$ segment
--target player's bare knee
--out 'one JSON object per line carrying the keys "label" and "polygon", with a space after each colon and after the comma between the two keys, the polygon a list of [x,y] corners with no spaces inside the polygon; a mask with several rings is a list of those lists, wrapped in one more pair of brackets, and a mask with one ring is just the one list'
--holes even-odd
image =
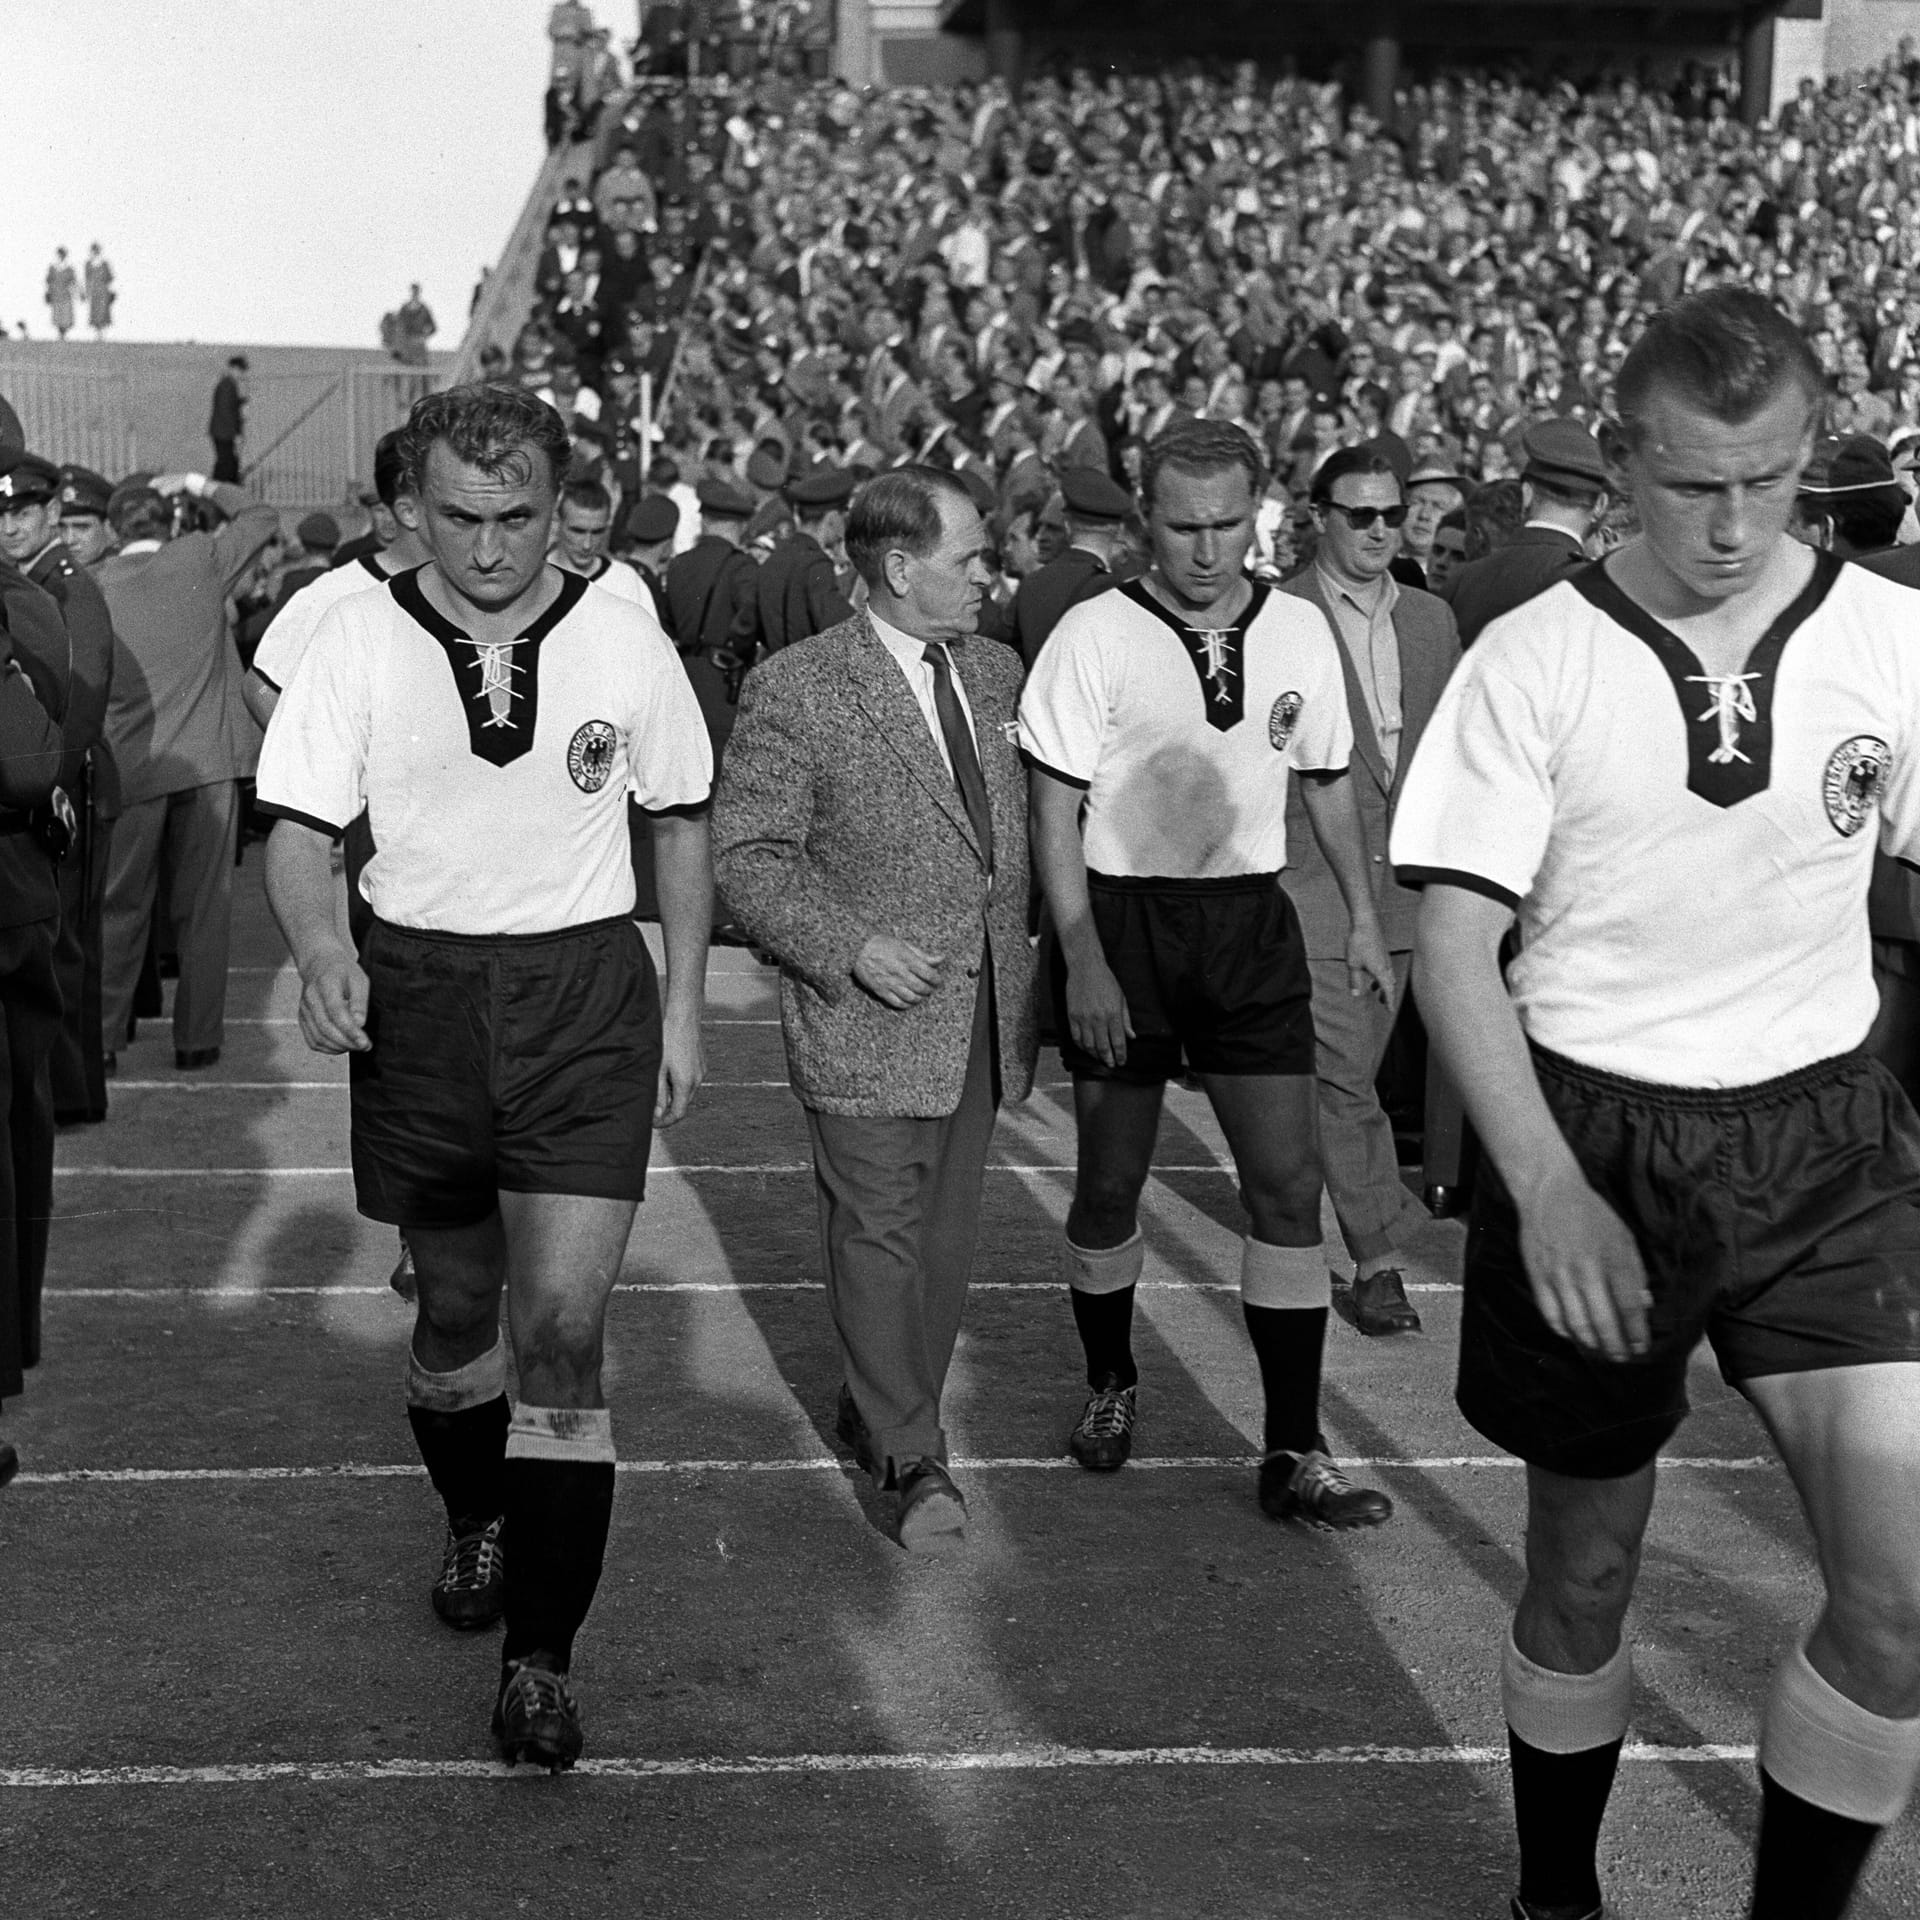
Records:
{"label": "player's bare knee", "polygon": [[1876,1699],[1861,1703],[1892,1718],[1920,1715],[1920,1592],[1895,1590],[1883,1583],[1849,1583],[1843,1574],[1834,1579],[1821,1632],[1833,1645],[1850,1672],[1871,1683]]}
{"label": "player's bare knee", "polygon": [[436,1277],[417,1267],[417,1330],[428,1333],[443,1343],[464,1344],[479,1342],[474,1351],[490,1343],[498,1328],[500,1292],[498,1286],[478,1286]]}
{"label": "player's bare knee", "polygon": [[1301,1168],[1292,1168],[1280,1173],[1265,1173],[1256,1180],[1242,1181],[1242,1197],[1256,1237],[1272,1244],[1295,1244],[1303,1234],[1318,1238],[1322,1176],[1317,1160]]}
{"label": "player's bare knee", "polygon": [[598,1403],[603,1352],[604,1316],[595,1306],[557,1301],[516,1322],[514,1345],[523,1396],[545,1406],[580,1406]]}
{"label": "player's bare knee", "polygon": [[1137,1228],[1141,1185],[1123,1176],[1081,1175],[1067,1223],[1067,1236],[1075,1244],[1092,1250],[1118,1246],[1131,1238]]}

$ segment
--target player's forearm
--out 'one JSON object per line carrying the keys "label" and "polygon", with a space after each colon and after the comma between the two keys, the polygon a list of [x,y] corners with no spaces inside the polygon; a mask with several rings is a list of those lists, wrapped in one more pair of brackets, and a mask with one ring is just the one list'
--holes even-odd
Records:
{"label": "player's forearm", "polygon": [[256,669],[249,669],[242,683],[242,697],[249,714],[263,730],[267,727],[280,697],[279,693]]}
{"label": "player's forearm", "polygon": [[331,841],[327,836],[296,821],[282,819],[275,823],[266,848],[266,879],[269,902],[297,967],[304,979],[320,960],[350,951],[340,933],[337,914],[337,889],[331,861]]}
{"label": "player's forearm", "polygon": [[1079,823],[1082,792],[1036,770],[1030,774],[1030,842],[1033,860],[1061,948],[1070,971],[1103,954],[1092,915],[1087,869]]}
{"label": "player's forearm", "polygon": [[1344,773],[1334,776],[1301,776],[1302,797],[1317,844],[1335,880],[1355,928],[1377,921],[1377,908],[1368,871],[1368,855],[1350,776]]}
{"label": "player's forearm", "polygon": [[656,888],[666,960],[665,1017],[698,1020],[703,1010],[706,963],[710,939],[714,890],[708,819],[704,813],[696,817],[659,816],[652,819]]}
{"label": "player's forearm", "polygon": [[1464,1105],[1490,1157],[1523,1210],[1554,1180],[1581,1176],[1573,1156],[1541,1092],[1524,1033],[1499,969],[1499,944],[1509,917],[1492,902],[1453,888],[1429,887],[1422,900],[1414,968],[1414,991],[1431,1041],[1461,1092]]}

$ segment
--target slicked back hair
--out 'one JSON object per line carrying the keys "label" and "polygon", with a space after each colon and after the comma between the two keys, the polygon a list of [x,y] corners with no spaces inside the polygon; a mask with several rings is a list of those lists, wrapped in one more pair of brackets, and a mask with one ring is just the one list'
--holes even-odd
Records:
{"label": "slicked back hair", "polygon": [[1310,503],[1317,505],[1330,503],[1336,481],[1349,476],[1383,476],[1393,480],[1403,502],[1406,494],[1406,486],[1398,470],[1376,447],[1359,446],[1337,449],[1322,463],[1313,476],[1310,489]]}
{"label": "slicked back hair", "polygon": [[1236,469],[1246,474],[1252,499],[1259,500],[1266,480],[1259,448],[1243,430],[1227,422],[1198,420],[1180,422],[1166,428],[1147,445],[1142,466],[1141,499],[1145,512],[1152,513],[1159,475],[1169,467],[1206,475]]}
{"label": "slicked back hair", "polygon": [[1789,382],[1799,387],[1815,410],[1827,396],[1827,378],[1801,331],[1766,299],[1744,288],[1716,288],[1682,299],[1654,316],[1621,365],[1615,381],[1615,408],[1628,443],[1638,445],[1652,394],[1661,390],[1729,425],[1744,422],[1767,406]]}
{"label": "slicked back hair", "polygon": [[551,483],[557,495],[566,474],[572,451],[568,431],[557,411],[522,388],[505,382],[475,382],[428,394],[414,404],[402,434],[402,460],[408,483],[417,492],[423,487],[428,456],[434,443],[443,444],[461,462],[514,485],[531,483],[538,471],[529,457],[530,450],[546,458]]}
{"label": "slicked back hair", "polygon": [[561,503],[592,512],[611,512],[612,498],[599,480],[586,479],[567,483],[563,490]]}
{"label": "slicked back hair", "polygon": [[884,555],[898,548],[924,559],[938,548],[943,533],[939,502],[942,495],[972,508],[973,500],[966,487],[949,472],[923,465],[908,465],[876,475],[854,494],[849,511],[845,542],[848,561],[868,587],[885,590]]}

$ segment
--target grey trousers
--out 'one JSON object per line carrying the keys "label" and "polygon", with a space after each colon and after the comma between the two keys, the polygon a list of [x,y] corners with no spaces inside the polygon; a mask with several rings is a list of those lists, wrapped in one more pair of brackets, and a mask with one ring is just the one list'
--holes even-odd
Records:
{"label": "grey trousers", "polygon": [[1374,1084],[1406,989],[1411,955],[1393,953],[1395,991],[1391,1006],[1372,994],[1350,995],[1345,960],[1310,959],[1323,1175],[1350,1258],[1358,1263],[1383,1257],[1394,1250],[1396,1231],[1413,1204],[1400,1179],[1392,1127],[1380,1105]]}
{"label": "grey trousers", "polygon": [[849,1389],[872,1437],[877,1477],[886,1485],[897,1465],[921,1457],[948,1458],[939,1402],[960,1326],[977,1235],[984,1167],[998,1103],[990,981],[983,969],[963,1094],[955,1112],[939,1119],[841,1116],[807,1110],[815,1164],[828,1297]]}
{"label": "grey trousers", "polygon": [[191,1051],[221,1046],[228,973],[238,803],[236,782],[227,780],[127,805],[114,824],[110,846],[102,938],[102,1039],[105,1052],[123,1049],[163,860],[180,968],[173,1020],[175,1049]]}

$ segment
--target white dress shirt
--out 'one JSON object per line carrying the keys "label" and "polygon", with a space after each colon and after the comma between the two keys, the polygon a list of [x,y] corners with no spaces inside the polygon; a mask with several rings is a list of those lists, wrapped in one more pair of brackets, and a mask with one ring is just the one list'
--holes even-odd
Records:
{"label": "white dress shirt", "polygon": [[[876,636],[897,662],[920,708],[933,739],[951,776],[953,769],[935,702],[935,672],[924,656],[927,642],[919,640],[881,619],[868,608],[868,616]],[[951,680],[978,754],[978,736],[968,697],[959,675],[953,672]],[[950,668],[953,656],[950,647],[946,649]]]}
{"label": "white dress shirt", "polygon": [[1391,618],[1400,593],[1391,575],[1382,575],[1367,598],[1322,567],[1315,567],[1320,589],[1333,616],[1334,628],[1355,669],[1389,779],[1395,771],[1403,725],[1401,672],[1397,635]]}

